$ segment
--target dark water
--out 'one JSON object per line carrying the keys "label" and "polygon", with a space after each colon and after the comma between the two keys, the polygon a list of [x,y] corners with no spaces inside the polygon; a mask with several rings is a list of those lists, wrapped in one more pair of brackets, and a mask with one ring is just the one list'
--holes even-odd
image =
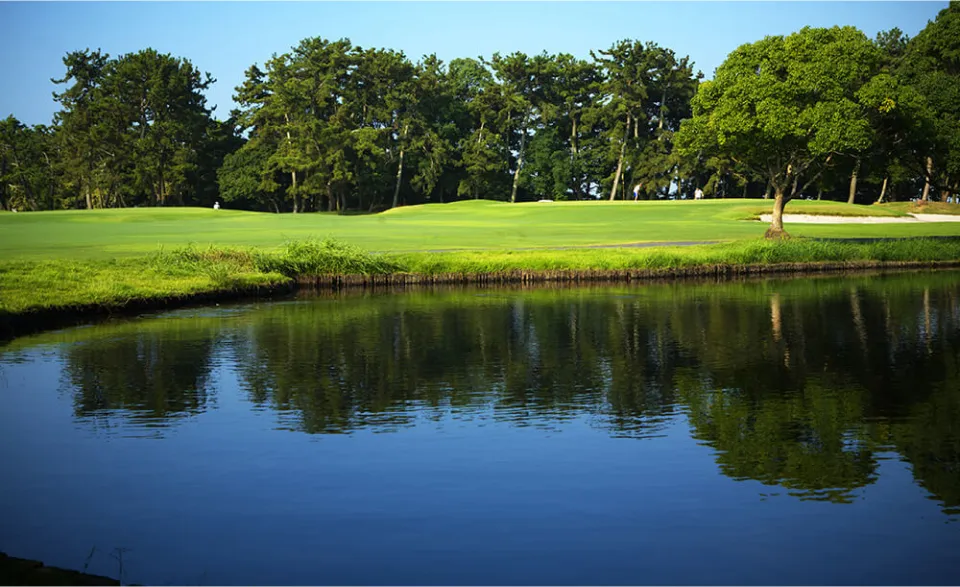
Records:
{"label": "dark water", "polygon": [[61,331],[13,341],[0,351],[0,552],[117,577],[129,582],[164,584],[954,584],[960,581],[960,322],[960,272],[733,283],[661,284],[584,289],[474,290],[331,296],[279,303],[185,310],[142,319]]}

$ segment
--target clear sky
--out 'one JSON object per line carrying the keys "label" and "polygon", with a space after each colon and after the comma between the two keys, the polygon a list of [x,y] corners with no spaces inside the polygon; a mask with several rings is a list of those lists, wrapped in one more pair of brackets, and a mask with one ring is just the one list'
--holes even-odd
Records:
{"label": "clear sky", "polygon": [[897,27],[913,37],[948,4],[947,0],[897,2],[375,2],[0,2],[0,119],[12,114],[27,124],[50,123],[57,106],[50,95],[57,87],[49,79],[64,75],[62,57],[69,51],[96,47],[114,56],[149,47],[187,59],[219,80],[207,91],[208,105],[218,105],[214,116],[224,120],[233,106],[232,95],[247,68],[288,50],[303,38],[318,36],[330,39],[345,37],[363,47],[381,47],[404,51],[413,61],[433,52],[445,61],[460,57],[488,57],[495,52],[565,52],[588,58],[590,49],[605,49],[620,38],[652,41],[690,57],[708,78],[731,50],[769,35],[788,34],[806,26],[854,25],[872,38],[878,31]]}

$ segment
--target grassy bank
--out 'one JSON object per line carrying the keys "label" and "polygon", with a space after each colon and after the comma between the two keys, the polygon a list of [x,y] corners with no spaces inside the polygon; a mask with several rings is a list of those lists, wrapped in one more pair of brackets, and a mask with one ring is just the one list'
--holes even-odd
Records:
{"label": "grassy bank", "polygon": [[[194,301],[289,291],[295,284],[493,282],[552,280],[623,279],[690,274],[770,271],[906,263],[942,263],[960,260],[960,223],[824,225],[786,225],[796,239],[786,243],[762,242],[765,224],[750,220],[769,210],[770,203],[761,199],[651,202],[571,202],[512,204],[484,201],[405,207],[370,216],[339,216],[327,214],[283,215],[189,208],[68,211],[0,215],[0,328],[8,332],[64,316],[165,307]],[[807,214],[900,216],[914,210],[901,205],[857,206],[834,202],[792,201],[787,211]],[[588,246],[681,241],[719,244],[679,247],[583,249]],[[852,238],[933,237],[947,238],[867,243],[817,241],[807,237]],[[314,240],[318,236],[337,238],[363,248]]]}
{"label": "grassy bank", "polygon": [[733,274],[854,268],[960,264],[960,238],[869,242],[827,242],[803,239],[775,243],[758,239],[721,244],[678,247],[599,249],[375,254],[335,240],[292,241],[275,250],[194,246],[160,250],[149,255],[109,260],[0,261],[0,329],[9,333],[27,330],[31,322],[55,321],[57,315],[72,316],[176,305],[188,302],[289,291],[294,283],[323,285],[484,282],[503,283],[520,281],[630,279],[686,275]]}

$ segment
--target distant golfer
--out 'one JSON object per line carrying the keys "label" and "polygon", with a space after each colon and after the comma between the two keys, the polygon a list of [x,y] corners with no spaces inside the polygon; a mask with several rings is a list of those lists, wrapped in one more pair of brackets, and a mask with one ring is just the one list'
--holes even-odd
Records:
{"label": "distant golfer", "polygon": [[215,210],[219,210],[220,208],[219,202],[217,201],[215,201],[213,208]]}
{"label": "distant golfer", "polygon": [[694,199],[697,200],[702,200],[703,198],[703,191],[699,187],[695,190]]}
{"label": "distant golfer", "polygon": [[633,191],[634,196],[634,200],[637,201],[639,197],[639,192],[642,186],[642,183],[638,183],[638,184],[634,186]]}

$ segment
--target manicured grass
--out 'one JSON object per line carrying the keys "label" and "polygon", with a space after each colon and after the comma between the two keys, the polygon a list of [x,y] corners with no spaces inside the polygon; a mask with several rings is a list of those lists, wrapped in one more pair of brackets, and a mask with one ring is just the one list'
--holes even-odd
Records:
{"label": "manicured grass", "polygon": [[[375,215],[339,216],[328,214],[274,214],[188,208],[63,211],[0,215],[0,259],[102,259],[149,254],[161,246],[174,247],[195,243],[199,245],[276,247],[288,240],[335,237],[373,251],[391,252],[437,250],[511,250],[521,248],[622,244],[642,242],[727,241],[760,237],[767,227],[762,223],[744,220],[769,211],[772,203],[762,200],[724,200],[648,202],[571,202],[510,204],[480,200],[455,203],[405,207]],[[851,237],[960,236],[960,224],[930,223],[911,225],[788,225],[786,229],[796,236]],[[901,215],[905,212],[889,206],[854,206],[833,202],[798,201],[789,203],[787,212],[841,215]]]}
{"label": "manicured grass", "polygon": [[960,215],[960,205],[941,202],[929,202],[925,203],[919,202],[895,202],[878,205],[885,209],[904,213],[939,214]]}
{"label": "manicured grass", "polygon": [[243,288],[269,287],[287,282],[287,278],[277,273],[260,271],[249,261],[239,261],[219,252],[206,259],[194,260],[187,254],[164,254],[108,260],[98,259],[21,261],[0,261],[0,318],[6,313],[15,314],[52,308],[69,308],[85,306],[121,307],[132,301],[167,300],[214,292],[226,292]]}

